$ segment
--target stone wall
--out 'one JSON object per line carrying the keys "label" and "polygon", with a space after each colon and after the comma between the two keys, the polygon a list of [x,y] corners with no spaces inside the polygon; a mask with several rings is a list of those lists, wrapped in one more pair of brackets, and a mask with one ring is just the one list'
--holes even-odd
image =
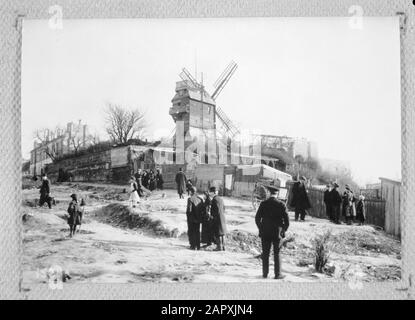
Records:
{"label": "stone wall", "polygon": [[48,164],[45,169],[48,176],[51,181],[54,182],[58,181],[60,171],[70,175],[70,181],[87,181],[91,182],[106,181],[111,181],[111,152],[110,150],[104,151],[60,160],[51,164]]}
{"label": "stone wall", "polygon": [[129,147],[127,146],[104,151],[91,153],[72,157],[60,160],[46,166],[45,170],[49,178],[54,182],[61,180],[62,176],[69,177],[69,181],[80,182],[106,182],[123,184],[127,184],[133,171]]}

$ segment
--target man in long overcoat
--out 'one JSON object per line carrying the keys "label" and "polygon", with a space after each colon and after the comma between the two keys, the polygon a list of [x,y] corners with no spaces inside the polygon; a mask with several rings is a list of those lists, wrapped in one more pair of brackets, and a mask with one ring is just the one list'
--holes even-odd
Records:
{"label": "man in long overcoat", "polygon": [[331,184],[327,184],[326,189],[324,192],[324,196],[323,200],[326,208],[326,214],[330,221],[334,221],[333,214],[331,195]]}
{"label": "man in long overcoat", "polygon": [[295,208],[295,221],[298,221],[299,216],[302,222],[305,220],[306,210],[310,209],[311,207],[307,192],[305,187],[305,183],[306,179],[303,175],[298,182],[294,183],[292,191],[292,197],[290,205],[291,207]]}
{"label": "man in long overcoat", "polygon": [[200,229],[204,208],[203,199],[197,195],[195,186],[190,191],[191,195],[188,199],[186,214],[187,216],[188,230],[188,234],[190,246],[190,249],[195,250],[200,250],[200,245],[201,241],[200,236]]}
{"label": "man in long overcoat", "polygon": [[269,257],[272,244],[273,247],[274,257],[274,271],[275,279],[281,279],[284,277],[280,271],[280,259],[279,255],[281,239],[285,237],[285,233],[289,226],[289,219],[285,204],[278,199],[278,188],[270,185],[268,188],[271,194],[269,198],[261,203],[256,214],[255,221],[259,230],[259,234],[262,244],[263,278],[267,278],[269,270]]}
{"label": "man in long overcoat", "polygon": [[223,199],[219,196],[217,192],[216,187],[210,187],[209,191],[211,199],[211,204],[210,211],[212,218],[212,226],[213,236],[215,241],[216,247],[215,251],[225,251],[224,236],[226,235],[227,231],[225,213],[225,208]]}
{"label": "man in long overcoat", "polygon": [[179,195],[179,197],[184,199],[184,195],[186,188],[186,183],[187,179],[183,171],[182,172],[182,168],[180,168],[178,173],[176,175],[175,180],[177,188],[177,191]]}
{"label": "man in long overcoat", "polygon": [[210,196],[208,192],[205,192],[204,207],[202,222],[201,241],[202,244],[205,244],[205,248],[213,244],[211,243],[214,243],[214,239],[212,229],[212,217],[210,213],[210,209],[211,201]]}
{"label": "man in long overcoat", "polygon": [[51,209],[52,201],[52,200],[50,196],[50,183],[46,175],[45,174],[42,178],[42,184],[40,188],[40,194],[39,205],[41,208],[44,204],[46,202],[50,210]]}
{"label": "man in long overcoat", "polygon": [[342,200],[342,197],[338,191],[339,185],[335,182],[334,181],[332,190],[330,191],[330,195],[332,206],[333,222],[337,224],[340,224],[340,216]]}
{"label": "man in long overcoat", "polygon": [[159,190],[163,190],[163,188],[164,180],[161,172],[160,169],[157,169],[156,178],[157,189]]}

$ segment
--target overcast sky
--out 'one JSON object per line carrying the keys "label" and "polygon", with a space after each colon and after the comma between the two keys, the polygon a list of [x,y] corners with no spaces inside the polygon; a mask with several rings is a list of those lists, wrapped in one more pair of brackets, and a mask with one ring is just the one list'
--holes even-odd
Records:
{"label": "overcast sky", "polygon": [[28,158],[33,145],[33,132],[36,128],[51,127],[80,119],[89,124],[92,130],[103,133],[103,108],[108,101],[128,107],[137,107],[146,112],[149,138],[156,138],[170,133],[175,125],[168,113],[179,73],[183,67],[203,78],[208,91],[212,92],[212,84],[231,60],[238,62],[238,69],[216,102],[232,120],[243,128],[262,131],[271,134],[304,137],[317,142],[320,157],[337,159],[350,162],[353,174],[359,183],[376,182],[379,176],[400,178],[400,51],[398,18],[363,18],[363,29],[351,29],[348,18],[245,18],[238,19],[64,20],[62,29],[50,29],[47,20],[24,21],[23,31],[22,104],[22,150],[24,158]]}

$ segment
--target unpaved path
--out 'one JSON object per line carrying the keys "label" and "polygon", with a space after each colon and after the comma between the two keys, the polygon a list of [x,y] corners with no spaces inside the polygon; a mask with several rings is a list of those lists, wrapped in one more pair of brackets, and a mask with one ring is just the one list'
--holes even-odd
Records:
{"label": "unpaved path", "polygon": [[[148,228],[130,228],[119,222],[117,215],[103,219],[101,210],[113,202],[127,207],[127,194],[123,193],[123,187],[106,185],[76,184],[53,186],[53,194],[58,204],[51,209],[32,207],[38,194],[36,189],[24,190],[23,211],[26,215],[24,242],[24,283],[39,283],[46,282],[45,270],[56,264],[69,273],[71,282],[127,283],[148,281],[157,282],[241,282],[276,281],[271,278],[264,280],[261,276],[261,264],[257,256],[258,250],[257,231],[253,220],[254,214],[248,201],[225,198],[227,220],[232,236],[229,240],[229,250],[221,253],[209,250],[193,251],[188,249],[188,243],[184,234],[186,227],[184,208],[187,202],[178,198],[174,191],[156,192],[140,205],[133,213],[139,216],[145,216],[151,221],[159,220],[163,228],[178,231],[175,237],[158,235]],[[354,275],[363,281],[386,280],[397,280],[400,271],[399,242],[368,226],[362,227],[329,224],[326,220],[308,217],[306,223],[294,223],[291,216],[291,226],[287,237],[293,239],[282,249],[282,268],[287,277],[283,281],[297,282],[312,281],[340,281]],[[331,275],[315,273],[312,264],[312,247],[310,240],[314,235],[323,233],[326,229],[332,231],[335,242],[341,242],[342,246],[332,251],[331,258],[337,271]],[[80,232],[73,238],[68,238],[68,227],[64,218],[69,196],[73,191],[87,198],[86,216]],[[250,236],[240,239],[239,234]]]}

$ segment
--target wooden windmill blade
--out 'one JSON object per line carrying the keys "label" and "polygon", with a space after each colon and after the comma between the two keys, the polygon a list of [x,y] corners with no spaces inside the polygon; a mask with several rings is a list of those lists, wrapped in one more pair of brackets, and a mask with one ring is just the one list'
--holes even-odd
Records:
{"label": "wooden windmill blade", "polygon": [[219,119],[222,123],[224,127],[226,132],[230,137],[234,137],[236,135],[240,133],[240,132],[239,128],[235,125],[233,123],[221,108],[217,106],[216,109],[216,114]]}
{"label": "wooden windmill blade", "polygon": [[214,84],[216,88],[211,97],[215,100],[229,81],[235,72],[238,66],[234,61],[231,61],[229,65],[227,67],[222,73],[219,77]]}
{"label": "wooden windmill blade", "polygon": [[196,88],[201,88],[201,86],[197,81],[186,68],[183,68],[181,73],[179,74],[180,78],[186,82],[190,82],[193,87]]}

